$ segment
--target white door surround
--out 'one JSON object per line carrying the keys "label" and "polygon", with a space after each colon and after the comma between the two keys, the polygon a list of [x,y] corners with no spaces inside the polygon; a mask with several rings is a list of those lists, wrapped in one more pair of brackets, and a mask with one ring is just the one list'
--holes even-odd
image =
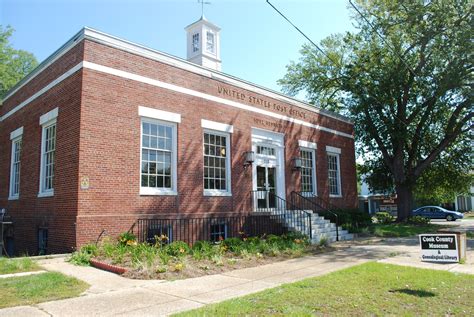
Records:
{"label": "white door surround", "polygon": [[[281,198],[286,200],[285,179],[285,170],[284,147],[284,134],[257,128],[252,128],[252,150],[255,154],[255,161],[252,167],[252,183],[253,185],[252,190],[257,190],[257,166],[272,167],[276,168],[276,177],[275,181],[276,185],[275,194]],[[269,151],[266,153],[258,153],[257,149],[260,145],[260,150],[265,149]]]}

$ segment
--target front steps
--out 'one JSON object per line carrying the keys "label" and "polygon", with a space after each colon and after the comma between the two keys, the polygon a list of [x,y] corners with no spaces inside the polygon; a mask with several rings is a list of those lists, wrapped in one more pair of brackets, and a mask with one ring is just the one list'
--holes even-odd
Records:
{"label": "front steps", "polygon": [[[325,240],[327,244],[336,241],[336,225],[328,220],[309,210],[304,211],[311,216],[311,231],[312,235],[311,244],[318,244]],[[284,224],[290,231],[296,231],[308,234],[310,232],[305,232],[305,228],[309,229],[308,217],[300,211],[288,211],[289,216],[285,217]],[[343,230],[342,227],[338,227],[339,241],[349,240],[353,240],[353,235],[346,230]]]}

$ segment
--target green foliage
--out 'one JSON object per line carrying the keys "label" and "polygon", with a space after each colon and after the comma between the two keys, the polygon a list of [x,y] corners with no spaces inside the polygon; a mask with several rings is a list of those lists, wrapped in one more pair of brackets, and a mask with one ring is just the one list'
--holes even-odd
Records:
{"label": "green foliage", "polygon": [[[285,92],[294,95],[304,91],[310,103],[347,115],[354,121],[358,152],[371,172],[378,175],[375,189],[396,189],[398,197],[399,220],[405,220],[410,214],[414,188],[418,195],[424,196],[437,188],[456,185],[456,179],[446,176],[458,170],[463,174],[474,169],[472,158],[464,153],[472,152],[472,124],[474,116],[472,86],[472,77],[474,44],[472,40],[473,28],[473,4],[468,1],[432,1],[427,4],[422,1],[393,1],[381,0],[365,1],[355,1],[361,15],[353,10],[354,23],[358,31],[341,35],[333,35],[321,41],[321,46],[327,55],[321,54],[316,48],[307,44],[302,47],[300,60],[287,65],[287,74],[279,82]],[[445,196],[444,193],[435,192],[436,197]],[[450,171],[443,170],[443,166],[449,166]],[[433,173],[440,175],[441,179],[436,178]]]}
{"label": "green foliage", "polygon": [[171,256],[178,257],[184,256],[190,253],[190,249],[187,243],[186,243],[182,241],[175,241],[166,246],[164,251],[169,255]]}
{"label": "green foliage", "polygon": [[416,225],[428,225],[430,223],[430,219],[422,216],[413,216],[408,219],[408,223]]}
{"label": "green foliage", "polygon": [[30,53],[23,50],[17,50],[13,48],[9,42],[9,39],[14,31],[9,25],[5,29],[0,24],[0,101],[4,97],[7,91],[11,89],[14,85],[33,70],[38,64],[36,59],[33,54]]}
{"label": "green foliage", "polygon": [[123,233],[119,235],[118,240],[121,245],[132,245],[136,244],[137,239],[135,235],[133,233],[129,232],[123,232]]}
{"label": "green foliage", "polygon": [[393,222],[395,220],[393,216],[392,216],[387,212],[378,212],[374,214],[377,221],[377,223],[382,224],[389,224]]}
{"label": "green foliage", "polygon": [[[351,232],[360,232],[360,230],[369,226],[372,224],[372,218],[368,213],[360,211],[359,209],[334,209],[333,212],[337,214],[338,218],[337,219],[339,226],[341,226],[345,229]],[[320,215],[327,219],[331,220],[331,222],[336,223],[336,218],[333,214],[327,213],[320,213]]]}
{"label": "green foliage", "polygon": [[87,266],[90,264],[90,259],[98,254],[98,249],[96,245],[94,244],[88,244],[83,246],[78,250],[73,253],[72,254],[68,260],[70,262],[76,265]]}

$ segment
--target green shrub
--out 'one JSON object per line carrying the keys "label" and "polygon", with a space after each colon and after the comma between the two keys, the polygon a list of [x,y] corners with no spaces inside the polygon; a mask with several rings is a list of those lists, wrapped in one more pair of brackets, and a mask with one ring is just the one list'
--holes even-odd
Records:
{"label": "green shrub", "polygon": [[426,225],[430,223],[430,219],[422,216],[413,216],[408,219],[409,224],[410,223],[416,225]]}
{"label": "green shrub", "polygon": [[119,243],[122,245],[136,245],[137,243],[137,239],[135,235],[133,233],[129,232],[125,232],[121,234],[120,234],[118,238]]}
{"label": "green shrub", "polygon": [[389,224],[393,222],[394,221],[394,217],[392,216],[387,212],[377,212],[375,215],[375,217],[377,221],[377,223],[382,224]]}
{"label": "green shrub", "polygon": [[240,253],[244,244],[244,241],[239,238],[229,238],[222,241],[221,244],[227,252],[228,251],[236,253]]}
{"label": "green shrub", "polygon": [[90,259],[93,257],[98,255],[98,249],[96,245],[94,244],[89,244],[82,246],[79,250],[75,251],[68,260],[70,262],[74,264],[84,266],[88,266],[90,263]]}
{"label": "green shrub", "polygon": [[182,241],[174,241],[165,247],[164,250],[167,254],[171,256],[178,257],[184,256],[190,253],[190,249],[187,243],[186,243]]}
{"label": "green shrub", "polygon": [[[338,225],[351,232],[359,232],[368,226],[372,225],[372,217],[368,213],[360,211],[359,209],[334,209],[333,212],[337,214],[338,218]],[[336,218],[332,213],[322,212],[318,214],[329,220],[334,223],[336,223]]]}

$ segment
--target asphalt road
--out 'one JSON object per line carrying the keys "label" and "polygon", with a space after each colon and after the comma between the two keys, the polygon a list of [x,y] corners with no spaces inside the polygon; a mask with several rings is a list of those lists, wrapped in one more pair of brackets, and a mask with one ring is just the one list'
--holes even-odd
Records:
{"label": "asphalt road", "polygon": [[474,231],[474,218],[467,218],[469,219],[465,219],[453,221],[447,221],[443,219],[437,220],[439,219],[434,220],[436,219],[431,220],[432,225],[433,224],[446,225],[455,226],[470,231]]}

